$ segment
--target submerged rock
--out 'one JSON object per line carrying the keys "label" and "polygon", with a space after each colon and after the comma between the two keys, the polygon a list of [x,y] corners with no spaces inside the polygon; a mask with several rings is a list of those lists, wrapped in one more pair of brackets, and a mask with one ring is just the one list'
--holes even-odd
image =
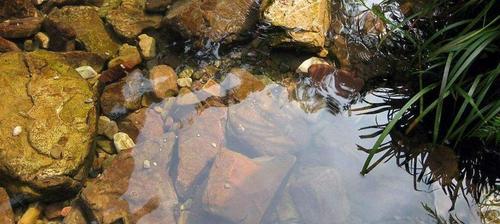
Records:
{"label": "submerged rock", "polygon": [[[70,196],[81,187],[78,174],[86,165],[86,159],[92,144],[92,140],[95,130],[96,114],[94,104],[86,103],[89,99],[93,99],[93,95],[86,81],[58,55],[53,53],[41,51],[23,55],[19,53],[7,53],[0,55],[0,68],[3,72],[0,76],[0,95],[5,105],[13,105],[0,110],[0,119],[2,123],[0,130],[0,182],[14,195],[20,195],[25,198],[43,198],[47,200]],[[22,126],[25,131],[16,136],[12,136],[12,127]]]}
{"label": "submerged rock", "polygon": [[118,44],[114,42],[105,28],[103,23],[98,14],[98,8],[89,6],[66,6],[60,9],[56,8],[52,10],[48,17],[49,20],[53,22],[54,25],[59,26],[69,27],[73,29],[77,40],[81,43],[86,50],[92,52],[96,53],[103,57],[108,58],[116,53],[118,49]]}
{"label": "submerged rock", "polygon": [[262,81],[246,70],[239,68],[233,68],[228,74],[226,78],[221,85],[226,89],[231,91],[231,95],[237,100],[240,101],[244,100],[247,96],[253,92],[257,92],[263,90],[265,86]]}
{"label": "submerged rock", "polygon": [[177,175],[175,183],[176,189],[180,197],[184,197],[188,195],[199,177],[203,170],[206,169],[224,143],[224,130],[227,115],[226,108],[209,108],[196,117],[192,124],[185,124],[186,126],[180,130],[179,137],[178,151],[179,157],[179,162],[177,170]]}
{"label": "submerged rock", "polygon": [[183,36],[187,38],[206,39],[213,42],[217,42],[222,41],[227,43],[240,39],[244,33],[251,30],[257,21],[256,10],[258,7],[258,2],[253,0],[215,0],[209,1],[188,0],[184,1],[176,1],[169,10],[163,20],[170,25],[175,30],[179,30]]}
{"label": "submerged rock", "polygon": [[296,102],[290,101],[286,88],[276,85],[268,85],[264,90],[250,95],[240,103],[229,107],[229,116],[227,128],[227,141],[228,147],[249,156],[253,157],[269,155],[274,155],[293,154],[307,147],[311,138],[310,126],[306,118],[306,115]]}
{"label": "submerged rock", "polygon": [[160,139],[163,134],[163,120],[160,114],[153,110],[148,108],[142,108],[130,114],[118,123],[121,131],[127,133],[134,141],[139,142],[145,139]]}
{"label": "submerged rock", "polygon": [[116,119],[121,117],[127,114],[128,112],[137,110],[137,109],[141,108],[141,100],[143,95],[147,92],[151,91],[151,87],[148,80],[143,76],[141,70],[135,70],[126,77],[119,82],[113,83],[105,87],[101,96],[101,109],[104,114],[112,119]]}
{"label": "submerged rock", "polygon": [[13,224],[15,223],[14,214],[12,208],[11,209],[10,199],[7,193],[4,189],[0,187],[0,223],[7,224]]}
{"label": "submerged rock", "polygon": [[119,48],[119,52],[118,57],[114,58],[108,63],[108,67],[110,68],[121,65],[125,66],[128,69],[132,69],[136,66],[140,64],[142,60],[141,56],[137,47],[126,44],[124,44]]}
{"label": "submerged rock", "polygon": [[299,1],[295,0],[285,1],[280,1],[264,0],[261,6],[262,21],[280,29],[285,31],[279,33],[275,33],[271,37],[271,45],[276,46],[298,45],[313,50],[318,51],[322,49],[325,44],[327,31],[330,26],[330,14],[331,0],[319,0]]}
{"label": "submerged rock", "polygon": [[343,188],[341,176],[331,167],[305,167],[297,170],[292,176],[290,181],[289,190],[295,205],[305,223],[316,224],[323,224],[344,223],[348,222],[349,213],[350,209],[347,194]]}
{"label": "submerged rock", "polygon": [[155,96],[162,99],[169,97],[174,96],[178,93],[177,80],[177,76],[175,71],[170,66],[164,65],[157,65],[150,70],[149,76],[151,80]]}
{"label": "submerged rock", "polygon": [[210,213],[224,218],[236,223],[241,223],[256,224],[260,223],[275,194],[288,172],[295,162],[295,156],[271,157],[266,157],[251,159],[241,154],[229,150],[223,149],[218,153],[210,172],[202,200],[204,209]]}
{"label": "submerged rock", "polygon": [[[114,223],[118,222],[129,223],[175,223],[174,208],[178,202],[173,185],[168,175],[168,171],[167,166],[170,159],[173,147],[173,143],[171,139],[167,142],[159,145],[145,142],[132,150],[123,150],[101,176],[94,180],[90,181],[82,192],[81,197],[84,207],[91,216],[91,221],[96,221],[99,223]],[[143,166],[145,158],[153,162],[149,169],[144,169]],[[157,160],[162,160],[156,164]]]}

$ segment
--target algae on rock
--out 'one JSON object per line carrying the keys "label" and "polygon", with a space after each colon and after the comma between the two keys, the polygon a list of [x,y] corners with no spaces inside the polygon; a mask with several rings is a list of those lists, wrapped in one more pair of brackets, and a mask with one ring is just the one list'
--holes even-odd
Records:
{"label": "algae on rock", "polygon": [[[0,96],[4,105],[0,110],[0,163],[0,183],[15,195],[19,194],[24,198],[32,199],[41,198],[48,200],[64,197],[64,193],[76,193],[81,186],[78,175],[84,168],[90,151],[95,130],[96,111],[94,105],[86,102],[94,97],[89,86],[70,65],[66,64],[63,57],[55,53],[41,51],[26,54],[18,53],[7,53],[0,55]],[[20,125],[24,130],[17,136],[12,135],[12,129]]]}

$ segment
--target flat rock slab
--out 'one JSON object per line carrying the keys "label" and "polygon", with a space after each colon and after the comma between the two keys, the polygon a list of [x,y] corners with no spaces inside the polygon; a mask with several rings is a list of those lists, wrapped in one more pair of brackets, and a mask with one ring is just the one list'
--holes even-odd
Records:
{"label": "flat rock slab", "polygon": [[3,185],[13,194],[19,194],[27,198],[35,198],[68,197],[63,193],[75,193],[80,187],[80,183],[77,179],[78,172],[84,167],[91,146],[94,133],[96,112],[93,103],[93,93],[85,80],[57,54],[43,51],[26,54],[18,53],[7,53],[0,55],[0,95],[3,105],[7,105],[0,110],[0,162],[0,179]]}
{"label": "flat rock slab", "polygon": [[301,45],[308,48],[316,49],[320,49],[324,46],[328,29],[330,26],[330,14],[331,0],[282,0],[278,1],[268,0],[264,0],[261,6],[262,21],[268,23],[272,26],[285,30],[283,33],[277,33],[271,45],[291,45],[289,44]]}
{"label": "flat rock slab", "polygon": [[295,157],[289,155],[278,157],[263,157],[252,159],[231,150],[223,149],[218,153],[210,172],[202,199],[203,207],[206,211],[214,215],[222,217],[235,223],[241,223],[256,224],[260,223],[275,194],[295,162]]}
{"label": "flat rock slab", "polygon": [[108,58],[116,53],[119,47],[117,43],[113,41],[110,35],[106,30],[103,22],[99,16],[98,12],[98,8],[89,6],[66,6],[60,9],[56,8],[52,10],[48,17],[48,19],[58,26],[70,27],[74,30],[77,40],[82,43],[86,50],[92,52],[96,53],[103,57]]}
{"label": "flat rock slab", "polygon": [[130,8],[120,7],[121,8],[109,11],[106,17],[107,22],[111,25],[116,33],[121,37],[127,40],[132,40],[142,33],[142,31],[148,28],[159,28],[162,18],[161,16],[155,15],[146,15],[143,10],[138,9],[134,8]]}
{"label": "flat rock slab", "polygon": [[184,1],[176,1],[169,10],[163,20],[171,25],[175,30],[179,30],[186,38],[192,38],[207,39],[216,42],[222,41],[229,42],[239,39],[240,35],[250,30],[254,26],[257,21],[256,9],[258,8],[258,2],[253,0],[212,0],[208,1],[190,0]]}
{"label": "flat rock slab", "polygon": [[179,152],[179,162],[177,170],[177,175],[175,184],[178,194],[182,197],[186,197],[189,192],[204,169],[208,168],[214,157],[222,147],[224,142],[224,128],[226,124],[227,114],[227,108],[210,108],[205,110],[195,118],[195,120],[186,122],[184,127],[179,131],[179,142],[178,146]]}
{"label": "flat rock slab", "polygon": [[312,134],[307,118],[307,114],[301,109],[297,102],[290,101],[286,88],[274,84],[268,86],[262,91],[250,94],[247,98],[240,103],[229,107],[228,124],[226,130],[226,142],[228,147],[251,157],[280,155],[287,154],[293,154],[307,147],[310,141]]}
{"label": "flat rock slab", "polygon": [[37,33],[40,29],[44,18],[42,17],[27,17],[29,18],[14,19],[5,21],[0,23],[0,36],[7,38],[24,38],[32,36]]}

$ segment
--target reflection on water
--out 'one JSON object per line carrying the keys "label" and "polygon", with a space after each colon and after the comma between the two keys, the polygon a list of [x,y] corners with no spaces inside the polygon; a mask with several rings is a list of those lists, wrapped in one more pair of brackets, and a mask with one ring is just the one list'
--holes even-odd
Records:
{"label": "reflection on water", "polygon": [[[385,99],[380,93],[391,92],[377,89],[360,96],[354,83],[334,72],[329,74],[317,85],[309,78],[300,79],[290,86],[274,83],[262,87],[249,81],[252,77],[247,77],[238,70],[232,70],[221,83],[177,98],[171,98],[151,105],[145,114],[145,120],[136,140],[136,147],[131,151],[123,151],[98,179],[88,186],[82,194],[84,199],[93,210],[99,210],[97,220],[112,221],[119,217],[124,222],[155,223],[199,223],[433,223],[421,204],[435,208],[437,214],[446,217],[453,203],[440,187],[451,181],[450,170],[457,173],[458,167],[448,149],[442,149],[429,154],[426,164],[434,175],[435,182],[415,182],[412,175],[408,175],[395,160],[380,164],[371,174],[363,177],[359,173],[367,154],[358,147],[369,148],[377,138],[359,137],[370,132],[366,127],[374,127],[387,122],[389,110],[362,114],[349,108],[367,108],[370,104],[383,103]],[[452,215],[466,223],[478,223],[479,219],[474,204],[468,204],[464,197],[457,197]]]}

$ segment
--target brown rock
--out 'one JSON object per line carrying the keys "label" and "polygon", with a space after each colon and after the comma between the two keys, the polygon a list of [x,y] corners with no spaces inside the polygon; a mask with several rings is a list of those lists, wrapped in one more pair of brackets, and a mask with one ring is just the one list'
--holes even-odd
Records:
{"label": "brown rock", "polygon": [[82,51],[68,51],[70,52],[65,52],[61,54],[66,60],[67,63],[69,64],[74,68],[76,68],[84,66],[90,66],[97,72],[101,72],[105,64],[106,59],[102,57],[95,53]]}
{"label": "brown rock", "polygon": [[[66,6],[60,9],[56,8],[52,10],[48,17],[48,19],[58,26],[66,27],[71,27],[74,31],[77,39],[83,46],[88,51],[96,53],[103,57],[108,58],[116,53],[119,46],[112,39],[110,35],[106,30],[103,22],[99,16],[98,12],[98,8],[89,6]],[[53,37],[49,34],[52,40]]]}
{"label": "brown rock", "polygon": [[260,223],[276,192],[284,179],[295,162],[295,157],[291,156],[275,157],[277,158],[267,157],[257,158],[252,160],[241,154],[228,150],[223,149],[218,153],[210,172],[202,200],[205,210],[215,215],[223,217],[235,223],[243,223],[256,224]]}
{"label": "brown rock", "polygon": [[10,224],[14,224],[15,222],[14,215],[11,206],[9,197],[6,191],[2,188],[0,188],[0,223]]}
{"label": "brown rock", "polygon": [[233,68],[229,73],[226,78],[221,85],[226,89],[231,91],[232,96],[237,100],[240,101],[244,100],[247,96],[253,92],[257,92],[263,90],[265,86],[262,82],[249,72],[244,69],[238,68]]}
{"label": "brown rock", "polygon": [[21,18],[37,16],[38,14],[37,10],[36,9],[31,0],[3,0],[1,1],[0,2],[0,21],[4,19],[15,18]]}
{"label": "brown rock", "polygon": [[169,10],[164,18],[165,22],[171,25],[175,30],[179,30],[184,37],[188,38],[209,39],[210,41],[219,42],[219,41],[230,42],[241,38],[242,34],[250,30],[256,23],[258,16],[255,15],[258,2],[253,0],[216,0],[208,1],[188,0],[186,1],[176,1]]}
{"label": "brown rock", "polygon": [[142,108],[130,114],[118,123],[119,127],[121,131],[126,133],[136,142],[140,142],[146,139],[161,139],[163,132],[163,120],[160,114],[153,110],[148,108]]}
{"label": "brown rock", "polygon": [[45,19],[43,24],[43,28],[49,37],[50,40],[49,45],[49,50],[56,51],[71,51],[75,49],[75,43],[76,33],[74,29],[68,24],[58,22],[49,17]]}
{"label": "brown rock", "polygon": [[198,115],[192,123],[187,124],[180,130],[179,137],[179,160],[177,177],[175,183],[176,189],[180,197],[186,197],[199,177],[203,170],[207,168],[211,161],[222,147],[224,142],[224,129],[226,121],[226,108],[209,108]]}
{"label": "brown rock", "polygon": [[[169,177],[167,168],[173,147],[175,138],[170,136],[164,146],[145,142],[143,146],[139,145],[133,150],[126,150],[121,152],[108,169],[106,169],[100,177],[88,183],[87,187],[82,191],[81,198],[85,207],[89,210],[93,218],[91,221],[96,221],[99,223],[113,223],[120,221],[127,223],[175,223],[175,218],[173,212],[177,202],[177,197],[175,193],[174,188]],[[148,158],[152,163],[151,167],[144,168],[144,158]]]}
{"label": "brown rock", "polygon": [[111,25],[116,33],[121,37],[128,40],[131,40],[137,37],[144,30],[148,28],[159,28],[161,21],[161,16],[155,15],[149,15],[145,14],[143,10],[137,8],[125,7],[120,7],[116,9],[109,11],[106,17],[107,22]]}
{"label": "brown rock", "polygon": [[43,216],[50,220],[53,219],[57,218],[62,217],[61,212],[64,207],[65,207],[63,202],[55,202],[57,203],[52,203],[45,206],[43,210]]}
{"label": "brown rock", "polygon": [[136,66],[140,64],[142,61],[142,59],[137,47],[126,44],[125,44],[120,47],[118,57],[117,57],[113,59],[108,63],[108,67],[112,68],[113,67],[120,65],[124,66],[128,69],[132,69]]}
{"label": "brown rock", "polygon": [[14,19],[5,21],[0,23],[0,36],[7,38],[24,38],[32,36],[37,33],[40,29],[43,21],[43,17],[27,17],[29,18]]}
{"label": "brown rock", "polygon": [[88,222],[86,220],[82,210],[81,206],[77,205],[72,205],[69,212],[65,217],[63,221],[63,223],[72,224],[87,224]]}
{"label": "brown rock", "polygon": [[111,84],[105,87],[101,96],[101,108],[104,114],[112,119],[116,119],[126,114],[130,111],[138,110],[141,106],[141,98],[145,93],[150,91],[150,86],[147,79],[143,76],[141,70],[134,70],[124,79],[119,82]]}
{"label": "brown rock", "polygon": [[172,3],[172,0],[146,0],[146,3],[145,8],[147,12],[151,12],[155,13],[156,12],[162,12],[166,11],[168,6]]}
{"label": "brown rock", "polygon": [[170,66],[164,65],[159,65],[154,67],[150,71],[150,78],[152,82],[153,90],[156,97],[163,99],[168,97],[175,96],[178,92],[177,81],[177,77],[176,73]]}
{"label": "brown rock", "polygon": [[14,43],[8,40],[3,38],[4,37],[0,37],[0,52],[18,51],[21,51],[21,49]]}

